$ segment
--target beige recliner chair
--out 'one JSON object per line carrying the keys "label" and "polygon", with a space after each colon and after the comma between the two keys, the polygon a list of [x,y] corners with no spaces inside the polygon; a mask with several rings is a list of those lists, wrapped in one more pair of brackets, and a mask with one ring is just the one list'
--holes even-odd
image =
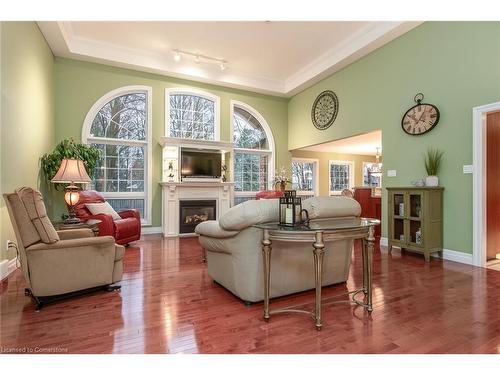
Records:
{"label": "beige recliner chair", "polygon": [[[246,302],[255,302],[263,300],[263,264],[261,248],[262,230],[252,227],[255,223],[278,222],[278,199],[251,200],[233,207],[216,221],[207,221],[198,225],[195,230],[199,237],[199,242],[206,252],[209,275],[218,283]],[[271,276],[270,297],[277,297],[314,288],[314,280],[312,244],[273,241],[271,257]],[[323,286],[345,282],[348,278],[353,240],[326,242],[323,269]],[[316,197],[303,200],[302,207],[308,210],[310,221],[322,219],[359,216],[361,212],[360,204],[352,198],[337,196],[335,197]]]}
{"label": "beige recliner chair", "polygon": [[41,193],[31,188],[20,188],[15,193],[3,194],[16,237],[22,272],[27,284],[26,295],[32,296],[37,304],[38,311],[44,303],[67,297],[69,293],[87,291],[103,287],[108,291],[121,289],[119,285],[111,285],[121,280],[123,271],[122,261],[124,253],[124,246],[116,245],[113,236],[94,237],[91,229],[81,229],[56,231],[47,216],[45,207]]}

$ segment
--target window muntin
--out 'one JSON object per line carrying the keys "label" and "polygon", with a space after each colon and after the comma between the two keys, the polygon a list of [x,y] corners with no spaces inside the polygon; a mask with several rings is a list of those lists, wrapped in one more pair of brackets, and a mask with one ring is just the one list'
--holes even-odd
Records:
{"label": "window muntin", "polygon": [[292,189],[299,192],[308,193],[314,195],[316,188],[316,179],[317,161],[311,160],[292,159]]}
{"label": "window muntin", "polygon": [[236,148],[253,149],[260,149],[267,150],[269,149],[269,145],[265,131],[259,121],[252,114],[240,107],[234,107],[233,132],[233,141]]}
{"label": "window muntin", "polygon": [[235,191],[258,192],[256,191],[266,190],[268,185],[268,155],[243,153],[237,152],[235,154],[234,173]]}
{"label": "window muntin", "polygon": [[354,167],[353,162],[337,161],[329,161],[329,172],[330,194],[339,194],[342,190],[352,188],[354,181],[353,182]]}
{"label": "window muntin", "polygon": [[101,108],[93,120],[90,132],[90,137],[94,137],[116,139],[139,140],[146,141],[146,93],[129,93],[131,94],[122,95],[111,100]]}
{"label": "window muntin", "polygon": [[234,148],[233,167],[233,173],[235,185],[235,202],[239,202],[239,197],[254,197],[256,192],[269,189],[271,184],[272,177],[271,173],[274,172],[274,142],[272,134],[264,118],[252,108],[243,103],[232,101],[233,114],[232,123]]}
{"label": "window muntin", "polygon": [[142,219],[146,223],[150,221],[150,216],[148,172],[150,155],[149,151],[150,135],[148,129],[150,118],[149,88],[135,86],[136,90],[132,90],[131,87],[119,89],[109,93],[101,98],[90,110],[85,120],[83,137],[87,143],[101,150],[101,156],[97,163],[91,187],[103,194],[115,210],[132,209],[138,209]]}
{"label": "window muntin", "polygon": [[216,130],[215,117],[216,105],[215,101],[195,94],[177,93],[172,93],[169,95],[170,113],[169,133],[170,137],[189,139],[216,140]]}

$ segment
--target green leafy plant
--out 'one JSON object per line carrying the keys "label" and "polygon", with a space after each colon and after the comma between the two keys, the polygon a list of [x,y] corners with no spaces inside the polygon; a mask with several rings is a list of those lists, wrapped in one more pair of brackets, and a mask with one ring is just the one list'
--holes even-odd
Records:
{"label": "green leafy plant", "polygon": [[[100,150],[87,145],[75,142],[71,137],[70,139],[65,139],[58,144],[51,153],[43,155],[41,159],[41,167],[45,176],[49,181],[54,177],[58,170],[63,159],[78,159],[83,161],[88,175],[92,178],[95,168],[100,157]],[[56,189],[59,190],[62,186],[62,184],[55,184]]]}
{"label": "green leafy plant", "polygon": [[425,168],[428,176],[437,176],[439,172],[441,165],[442,159],[444,152],[440,150],[432,148],[429,148],[424,156]]}

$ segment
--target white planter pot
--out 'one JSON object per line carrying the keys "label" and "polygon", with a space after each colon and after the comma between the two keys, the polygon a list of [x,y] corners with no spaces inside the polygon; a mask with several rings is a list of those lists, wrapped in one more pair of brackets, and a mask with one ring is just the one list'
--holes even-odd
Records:
{"label": "white planter pot", "polygon": [[425,180],[425,185],[427,186],[434,187],[438,186],[439,183],[438,176],[427,176]]}

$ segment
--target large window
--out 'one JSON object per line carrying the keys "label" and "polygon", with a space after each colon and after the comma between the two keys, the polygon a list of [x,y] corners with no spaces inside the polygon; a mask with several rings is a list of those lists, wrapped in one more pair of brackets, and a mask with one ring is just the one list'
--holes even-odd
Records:
{"label": "large window", "polygon": [[299,195],[307,196],[311,196],[318,195],[318,159],[304,159],[292,158],[292,189],[297,191]]}
{"label": "large window", "polygon": [[149,223],[151,215],[149,202],[150,196],[149,170],[150,152],[150,132],[148,128],[150,121],[150,88],[139,86],[125,87],[111,92],[104,96],[96,102],[87,115],[83,129],[82,139],[101,151],[101,156],[95,169],[92,184],[92,188],[102,193],[110,204],[117,210],[134,208],[139,210],[143,223]]}
{"label": "large window", "polygon": [[333,161],[329,160],[329,172],[330,194],[333,195],[337,195],[341,193],[345,189],[351,189],[354,185],[354,162],[350,161]]}
{"label": "large window", "polygon": [[190,89],[167,89],[165,93],[166,117],[165,133],[168,137],[198,140],[219,140],[219,99],[214,95],[196,90]]}
{"label": "large window", "polygon": [[377,187],[381,187],[381,175],[374,175],[371,173],[372,167],[375,163],[363,162],[363,186]]}
{"label": "large window", "polygon": [[233,122],[234,162],[234,176],[236,201],[240,202],[244,196],[250,198],[255,196],[256,192],[269,189],[272,184],[272,174],[274,171],[274,142],[272,134],[268,125],[262,116],[252,108],[240,102],[233,102]]}

